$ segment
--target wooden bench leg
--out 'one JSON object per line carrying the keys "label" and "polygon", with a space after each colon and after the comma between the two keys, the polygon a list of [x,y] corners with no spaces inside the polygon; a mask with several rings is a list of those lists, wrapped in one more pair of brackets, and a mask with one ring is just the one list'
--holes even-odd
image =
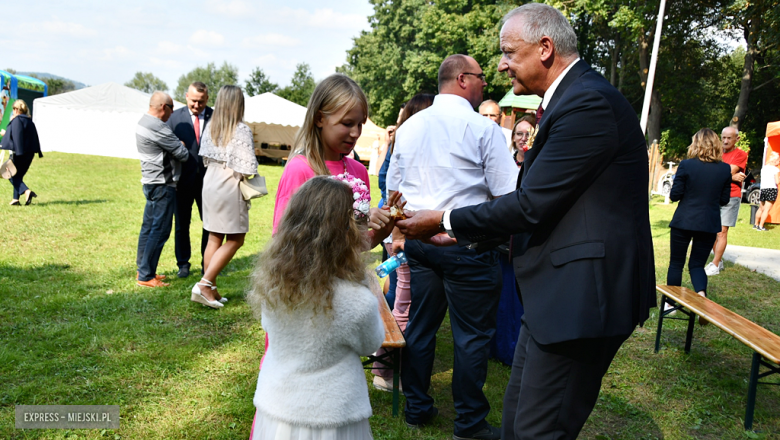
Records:
{"label": "wooden bench leg", "polygon": [[657,328],[657,332],[655,344],[655,353],[658,353],[660,348],[660,342],[662,330],[664,315],[665,317],[664,310],[667,303],[667,299],[665,295],[661,294],[661,304],[659,307],[659,315]]}
{"label": "wooden bench leg", "polygon": [[690,353],[695,322],[696,314],[691,312],[687,315],[689,316],[687,332],[686,336],[685,349],[685,353],[688,354]]}
{"label": "wooden bench leg", "polygon": [[393,417],[397,417],[399,408],[399,387],[400,377],[399,379],[400,369],[401,349],[397,348],[393,350],[392,358],[393,380],[393,390],[392,413]]}
{"label": "wooden bench leg", "polygon": [[761,361],[761,355],[756,352],[753,355],[749,384],[747,402],[744,426],[745,426],[745,430],[751,430],[752,428],[756,394],[759,374],[759,368]]}

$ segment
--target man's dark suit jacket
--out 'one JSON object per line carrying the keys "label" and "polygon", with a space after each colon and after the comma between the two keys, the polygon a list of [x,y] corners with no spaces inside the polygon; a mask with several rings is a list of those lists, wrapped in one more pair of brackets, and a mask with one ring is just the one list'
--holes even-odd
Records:
{"label": "man's dark suit jacket", "polygon": [[5,135],[0,143],[0,148],[12,151],[14,155],[19,156],[38,153],[39,157],[43,157],[40,146],[37,130],[33,121],[29,116],[20,114],[15,117],[8,125]]}
{"label": "man's dark suit jacket", "polygon": [[731,176],[730,166],[722,162],[703,162],[695,158],[682,161],[677,169],[670,195],[671,201],[680,201],[669,227],[688,230],[716,233],[721,232],[720,206],[726,205],[730,200]]}
{"label": "man's dark suit jacket", "polygon": [[[199,144],[196,137],[189,108],[185,106],[173,112],[170,117],[167,123],[177,137],[184,143],[190,154],[190,159],[182,163],[182,173],[177,187],[183,187],[196,181],[196,179],[202,180],[205,173],[205,169],[202,159],[199,155]],[[202,130],[205,134],[205,129],[213,113],[213,109],[207,106],[204,110],[204,120]]]}
{"label": "man's dark suit jacket", "polygon": [[547,344],[576,339],[626,335],[648,318],[650,308],[655,306],[655,272],[647,196],[648,160],[646,144],[635,112],[625,98],[599,74],[580,60],[565,75],[547,106],[532,147],[526,154],[517,190],[491,202],[454,210],[450,217],[452,228],[460,245],[513,236],[513,263],[525,310],[524,321],[537,343]]}

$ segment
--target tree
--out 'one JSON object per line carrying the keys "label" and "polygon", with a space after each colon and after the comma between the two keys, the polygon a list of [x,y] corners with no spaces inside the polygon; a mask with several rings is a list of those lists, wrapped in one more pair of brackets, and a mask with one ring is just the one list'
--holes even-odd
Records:
{"label": "tree", "polygon": [[211,62],[204,67],[197,67],[185,75],[183,75],[179,78],[177,86],[174,92],[174,99],[184,103],[186,99],[185,94],[189,86],[192,82],[199,81],[205,83],[210,91],[209,96],[208,105],[213,106],[219,89],[224,85],[234,85],[238,84],[238,68],[226,62],[225,61],[219,69],[216,68],[215,63]]}
{"label": "tree", "polygon": [[140,71],[135,73],[135,76],[129,81],[124,84],[125,86],[139,90],[145,93],[151,94],[155,91],[167,91],[168,87],[166,83],[160,79],[156,77],[151,73],[145,73]]}
{"label": "tree", "polygon": [[265,74],[261,68],[257,67],[252,72],[249,78],[245,83],[245,91],[249,96],[253,96],[268,92],[276,93],[279,89],[278,85],[271,82],[269,77]]}
{"label": "tree", "polygon": [[470,55],[479,63],[486,75],[487,86],[484,91],[485,98],[500,100],[511,86],[507,76],[498,73],[496,69],[501,56],[498,43],[500,20],[504,14],[513,8],[513,4],[491,0],[453,1],[433,2],[422,0],[370,0],[374,7],[374,14],[368,19],[372,30],[363,32],[355,39],[353,48],[348,51],[347,63],[338,70],[347,73],[359,83],[368,96],[373,121],[381,125],[389,125],[396,121],[400,105],[419,92],[436,92],[438,68],[446,56],[458,53]]}
{"label": "tree", "polygon": [[31,75],[31,76],[40,80],[46,84],[48,89],[48,95],[50,96],[72,91],[76,89],[75,85],[72,81],[61,78],[47,77],[49,78],[42,78],[36,75]]}
{"label": "tree", "polygon": [[18,72],[16,70],[9,67],[4,70],[8,72],[14,75]]}
{"label": "tree", "polygon": [[291,84],[279,90],[278,95],[290,101],[306,106],[315,88],[316,84],[311,72],[310,66],[306,63],[301,63],[296,66],[296,70],[291,80]]}

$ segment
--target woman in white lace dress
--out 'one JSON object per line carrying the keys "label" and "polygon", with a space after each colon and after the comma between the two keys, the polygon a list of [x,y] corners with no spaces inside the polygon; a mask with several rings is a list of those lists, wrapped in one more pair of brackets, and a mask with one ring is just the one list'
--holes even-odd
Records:
{"label": "woman in white lace dress", "polygon": [[249,127],[242,122],[244,111],[244,98],[241,90],[238,86],[226,85],[219,90],[216,100],[214,114],[204,132],[199,152],[207,169],[204,179],[202,196],[203,204],[203,228],[210,233],[204,256],[204,276],[192,289],[191,300],[213,308],[220,308],[228,301],[219,294],[216,284],[216,278],[243,244],[245,236],[249,229],[248,216],[249,202],[244,200],[239,187],[239,183],[243,176],[249,176],[257,173],[257,161],[254,153],[252,133]]}

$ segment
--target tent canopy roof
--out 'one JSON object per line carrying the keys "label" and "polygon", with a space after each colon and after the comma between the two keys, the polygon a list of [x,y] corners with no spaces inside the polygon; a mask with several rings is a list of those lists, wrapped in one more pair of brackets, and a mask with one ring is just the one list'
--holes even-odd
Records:
{"label": "tent canopy roof", "polygon": [[[123,113],[130,112],[134,113],[145,112],[148,108],[151,95],[113,82],[109,82],[95,86],[56,95],[35,99],[35,106],[41,105],[74,109],[80,109],[96,111],[117,112]],[[174,100],[174,108],[178,109],[185,105]]]}
{"label": "tent canopy roof", "polygon": [[536,95],[514,95],[513,91],[510,89],[504,97],[499,101],[499,107],[503,108],[508,107],[528,109],[536,109],[542,103],[542,98]]}
{"label": "tent canopy roof", "polygon": [[268,92],[250,98],[245,101],[245,106],[244,119],[247,124],[258,123],[272,124],[286,126],[297,127],[301,126],[305,118],[307,108],[280,97],[272,93]]}

